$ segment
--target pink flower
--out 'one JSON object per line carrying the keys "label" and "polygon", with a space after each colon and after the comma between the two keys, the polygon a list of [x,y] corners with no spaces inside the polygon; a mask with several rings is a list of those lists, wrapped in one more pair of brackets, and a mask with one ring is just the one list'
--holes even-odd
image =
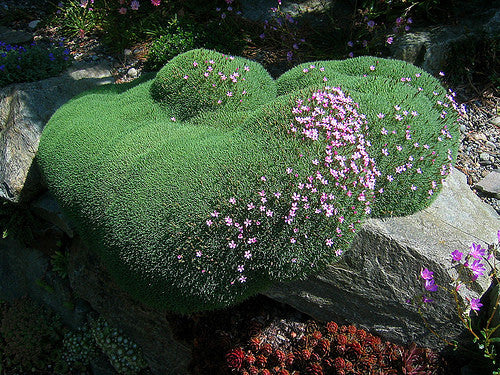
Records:
{"label": "pink flower", "polygon": [[479,259],[485,255],[485,249],[481,248],[481,245],[473,243],[471,244],[469,255],[476,259]]}
{"label": "pink flower", "polygon": [[119,13],[123,15],[126,14],[127,10],[127,9],[123,7],[119,9]]}
{"label": "pink flower", "polygon": [[135,0],[133,0],[130,5],[132,10],[133,10],[137,11],[139,7],[140,3],[139,5],[139,1]]}
{"label": "pink flower", "polygon": [[463,253],[458,250],[456,250],[451,253],[453,261],[458,262],[462,259],[463,255]]}
{"label": "pink flower", "polygon": [[434,279],[427,279],[425,283],[425,289],[431,292],[433,292],[437,291],[438,288],[434,281]]}
{"label": "pink flower", "polygon": [[422,268],[420,273],[421,277],[425,280],[431,280],[433,277],[433,272],[426,268]]}
{"label": "pink flower", "polygon": [[161,0],[151,0],[151,3],[155,6],[159,6],[161,2]]}
{"label": "pink flower", "polygon": [[480,309],[483,305],[480,301],[480,299],[471,299],[470,302],[471,309],[475,311],[479,311]]}
{"label": "pink flower", "polygon": [[389,37],[386,39],[386,43],[388,44],[392,44],[394,39],[392,38],[394,37]]}
{"label": "pink flower", "polygon": [[236,244],[233,239],[232,241],[228,243],[228,247],[232,249],[236,248],[237,245]]}

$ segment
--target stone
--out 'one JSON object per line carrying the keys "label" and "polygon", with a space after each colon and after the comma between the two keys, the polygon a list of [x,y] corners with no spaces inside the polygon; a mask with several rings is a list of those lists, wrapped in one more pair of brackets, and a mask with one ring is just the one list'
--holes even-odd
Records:
{"label": "stone", "polygon": [[68,273],[72,289],[81,298],[89,302],[94,310],[100,314],[112,325],[123,330],[128,337],[141,347],[145,358],[153,374],[158,375],[168,375],[189,374],[188,367],[191,357],[191,349],[176,339],[173,333],[172,322],[176,317],[153,309],[133,300],[130,296],[119,288],[111,279],[95,253],[90,251],[76,236],[71,247]]}
{"label": "stone", "polygon": [[4,42],[4,43],[12,45],[22,45],[29,44],[33,39],[33,35],[30,33],[24,31],[7,29],[2,28],[0,31],[0,41]]}
{"label": "stone", "polygon": [[50,78],[36,82],[13,84],[0,89],[0,197],[12,202],[29,201],[41,191],[42,187],[39,171],[33,162],[38,146],[40,135],[46,123],[54,112],[63,104],[74,96],[88,89],[104,84],[113,82],[109,66],[105,64],[94,65],[82,64],[76,64],[61,76]]}
{"label": "stone", "polygon": [[85,320],[89,308],[87,304],[81,300],[75,300],[69,287],[69,283],[51,271],[50,258],[42,251],[27,245],[18,239],[9,236],[0,240],[0,299],[10,302],[27,295],[37,302],[48,307],[61,316],[63,322],[74,329],[80,326]]}
{"label": "stone", "polygon": [[129,49],[124,49],[124,56],[127,57],[131,55],[132,55],[132,51]]}
{"label": "stone", "polygon": [[495,126],[500,127],[500,116],[496,116],[494,117],[490,120],[490,123]]}
{"label": "stone", "polygon": [[[447,177],[442,192],[427,209],[409,216],[367,220],[355,238],[351,248],[339,263],[330,265],[318,275],[305,280],[275,285],[265,293],[270,298],[289,305],[319,320],[355,324],[396,343],[409,344],[413,342],[421,346],[440,349],[445,345],[426,328],[415,306],[406,302],[423,291],[423,284],[419,272],[423,266],[432,270],[437,284],[446,286],[456,275],[450,267],[450,253],[456,249],[466,251],[473,242],[484,244],[497,242],[496,234],[500,226],[500,217],[492,207],[482,202],[469,188],[464,174],[454,168],[451,175]],[[459,340],[464,330],[458,319],[453,298],[440,289],[432,297],[437,302],[426,305],[425,316],[432,328],[449,340]],[[462,297],[477,298],[489,287],[488,279],[479,277],[472,285],[473,293],[462,287],[461,292],[466,293]]]}
{"label": "stone", "polygon": [[465,124],[461,124],[460,126],[460,130],[463,134],[464,133],[467,131],[467,128]]}
{"label": "stone", "polygon": [[495,143],[491,142],[492,141],[487,141],[486,144],[487,147],[493,150],[497,147],[496,146]]}
{"label": "stone", "polygon": [[484,152],[480,153],[479,157],[481,161],[490,161],[490,155],[488,153]]}
{"label": "stone", "polygon": [[71,238],[73,237],[73,229],[68,220],[64,215],[59,205],[50,193],[47,192],[39,198],[31,203],[31,211],[41,218],[57,227],[65,233]]}
{"label": "stone", "polygon": [[34,20],[32,21],[28,24],[28,27],[31,29],[36,29],[38,25],[41,21],[42,20]]}
{"label": "stone", "polygon": [[403,60],[422,67],[423,69],[432,74],[436,74],[442,70],[447,60],[451,58],[450,53],[454,46],[461,46],[475,40],[483,40],[485,36],[491,38],[497,38],[500,32],[499,20],[500,18],[500,10],[493,8],[485,9],[473,9],[455,25],[451,26],[435,26],[424,28],[417,28],[410,32],[400,35],[394,38],[394,43],[389,47],[391,52],[392,57]]}
{"label": "stone", "polygon": [[500,169],[496,169],[491,171],[488,175],[479,181],[474,187],[487,194],[493,195],[495,198],[500,199]]}
{"label": "stone", "polygon": [[131,68],[127,71],[127,75],[132,78],[133,78],[137,77],[138,73],[138,72],[135,68]]}

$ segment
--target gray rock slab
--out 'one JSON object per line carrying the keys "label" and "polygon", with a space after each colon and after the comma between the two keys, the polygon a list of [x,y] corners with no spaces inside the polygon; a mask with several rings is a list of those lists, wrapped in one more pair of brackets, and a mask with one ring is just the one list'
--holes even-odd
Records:
{"label": "gray rock slab", "polygon": [[500,199],[500,169],[496,169],[491,171],[488,175],[479,181],[475,186],[476,188],[485,193],[493,195],[495,198]]}
{"label": "gray rock slab", "polygon": [[[428,208],[411,216],[367,220],[355,238],[351,248],[340,263],[330,265],[320,274],[307,280],[276,285],[265,294],[271,298],[289,305],[317,319],[327,321],[331,320],[358,325],[387,339],[404,344],[414,343],[440,350],[445,345],[426,328],[416,307],[406,302],[424,291],[419,272],[423,266],[432,269],[437,285],[446,285],[457,275],[450,267],[451,261],[450,253],[456,249],[466,252],[472,242],[480,243],[484,246],[488,243],[494,243],[500,226],[500,218],[493,208],[481,201],[469,188],[464,174],[455,169],[445,182],[442,192]],[[459,339],[464,331],[455,313],[455,305],[451,296],[440,289],[432,295],[436,302],[427,305],[425,315],[434,330],[449,339]],[[476,298],[487,290],[490,281],[481,277],[472,286],[473,292],[462,287],[463,297]]]}
{"label": "gray rock slab", "polygon": [[54,225],[64,232],[71,238],[73,237],[73,229],[67,218],[64,215],[59,205],[55,199],[51,194],[47,192],[37,199],[31,203],[31,211],[41,218],[50,223]]}
{"label": "gray rock slab", "polygon": [[33,40],[33,34],[27,32],[16,30],[2,29],[4,30],[0,30],[0,40],[7,44],[14,45],[21,45],[29,43]]}
{"label": "gray rock slab", "polygon": [[[27,246],[19,240],[9,237],[0,240],[0,298],[10,302],[26,295],[30,296],[33,300],[50,308],[61,316],[64,323],[73,328],[79,327],[84,321],[88,308],[86,304],[74,300],[67,280],[62,279],[50,271],[50,258],[39,250]],[[74,304],[70,309],[68,303]]]}
{"label": "gray rock slab", "polygon": [[137,345],[141,347],[145,358],[153,374],[158,375],[181,375],[188,374],[188,367],[191,357],[191,351],[189,347],[175,339],[172,330],[170,320],[176,318],[168,317],[166,313],[152,309],[134,300],[125,292],[120,289],[111,279],[95,253],[88,250],[79,239],[75,237],[70,253],[70,265],[68,274],[72,288],[79,297],[89,302],[93,309],[100,314],[111,324],[122,329]]}
{"label": "gray rock slab", "polygon": [[63,104],[75,95],[99,85],[113,82],[110,71],[110,66],[103,64],[90,66],[83,64],[77,64],[59,77],[55,77],[36,82],[9,85],[0,90],[0,197],[12,202],[27,201],[38,194],[41,189],[40,174],[33,162],[38,146],[40,135],[45,125],[53,113]]}

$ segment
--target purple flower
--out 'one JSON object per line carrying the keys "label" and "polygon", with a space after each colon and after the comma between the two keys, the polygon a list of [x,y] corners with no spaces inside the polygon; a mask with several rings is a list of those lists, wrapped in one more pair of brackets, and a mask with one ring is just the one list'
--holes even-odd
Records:
{"label": "purple flower", "polygon": [[484,274],[485,268],[484,264],[480,263],[480,260],[474,260],[473,262],[469,267],[473,273],[476,278],[479,276],[485,275]]}
{"label": "purple flower", "polygon": [[393,37],[389,37],[386,39],[386,43],[388,44],[392,44],[394,39]]}
{"label": "purple flower", "polygon": [[133,0],[130,5],[132,10],[133,10],[137,11],[139,7],[140,3],[139,5],[139,1],[135,0]]}
{"label": "purple flower", "polygon": [[433,277],[433,272],[426,268],[422,268],[420,273],[421,277],[425,280],[431,280]]}
{"label": "purple flower", "polygon": [[483,305],[480,301],[480,299],[471,299],[470,302],[471,309],[475,311],[479,311],[480,309]]}
{"label": "purple flower", "polygon": [[434,279],[427,279],[425,283],[425,289],[431,292],[433,292],[437,291],[437,287],[438,288],[434,281]]}
{"label": "purple flower", "polygon": [[262,39],[266,38],[265,37],[265,33],[263,33],[258,36]]}
{"label": "purple flower", "polygon": [[367,23],[367,25],[369,28],[373,28],[375,26],[375,22],[373,20],[369,20]]}
{"label": "purple flower", "polygon": [[473,243],[472,244],[470,248],[469,256],[471,256],[476,259],[479,259],[485,255],[485,249],[481,248],[481,245]]}
{"label": "purple flower", "polygon": [[429,299],[425,296],[423,296],[422,299],[423,303],[429,303],[434,301],[431,299]]}
{"label": "purple flower", "polygon": [[456,262],[460,262],[463,256],[463,253],[457,250],[455,250],[455,251],[451,253],[453,261]]}

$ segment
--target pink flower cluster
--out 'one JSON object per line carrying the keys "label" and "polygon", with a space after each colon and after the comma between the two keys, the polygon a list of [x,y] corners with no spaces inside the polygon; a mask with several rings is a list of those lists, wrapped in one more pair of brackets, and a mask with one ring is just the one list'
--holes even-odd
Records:
{"label": "pink flower cluster", "polygon": [[[226,103],[229,98],[237,98],[241,104],[243,101],[242,97],[249,93],[242,87],[241,82],[246,82],[245,74],[250,71],[250,67],[245,65],[241,70],[238,66],[233,72],[224,72],[223,69],[217,69],[217,62],[212,59],[201,62],[194,60],[192,63],[192,67],[196,69],[203,69],[202,77],[209,82],[212,88],[221,88],[216,92],[222,92],[223,95],[214,99],[217,104],[221,104]],[[190,79],[198,80],[200,74],[196,73],[192,75],[182,73],[182,78],[190,83]],[[222,55],[227,60],[234,60],[233,56]],[[194,84],[196,87],[196,82]]]}
{"label": "pink flower cluster", "polygon": [[[233,251],[241,260],[236,268],[234,281],[245,282],[248,278],[242,274],[243,270],[251,268],[250,263],[256,252],[267,250],[260,243],[266,240],[264,231],[272,231],[276,228],[281,228],[278,234],[293,249],[297,249],[297,255],[290,256],[289,262],[295,264],[301,263],[299,252],[301,247],[307,248],[307,244],[313,242],[320,243],[333,254],[340,256],[344,250],[337,243],[336,238],[340,238],[347,232],[354,232],[360,224],[358,217],[369,213],[375,182],[376,172],[374,162],[368,155],[364,133],[367,127],[365,116],[357,112],[358,105],[338,88],[327,88],[313,93],[309,99],[296,101],[296,105],[291,110],[288,134],[304,142],[324,145],[323,156],[312,158],[309,175],[301,176],[291,167],[286,168],[282,177],[289,179],[288,188],[283,191],[272,191],[267,185],[272,176],[260,176],[262,188],[255,192],[255,199],[248,201],[231,197],[228,201],[230,206],[224,214],[216,210],[211,213],[206,221],[206,226],[210,229],[226,228],[227,249]],[[316,238],[316,223],[322,223],[324,227],[332,228],[330,234],[322,239]],[[316,265],[308,264],[311,268]]]}
{"label": "pink flower cluster", "polygon": [[[126,2],[126,0],[119,0],[120,7],[118,10],[119,13],[123,15],[127,13],[127,8],[124,6]],[[132,0],[130,3],[130,9],[136,11],[139,9],[140,3],[138,0]],[[161,4],[161,0],[151,0],[151,4],[157,7]],[[83,1],[85,0],[80,0]]]}

